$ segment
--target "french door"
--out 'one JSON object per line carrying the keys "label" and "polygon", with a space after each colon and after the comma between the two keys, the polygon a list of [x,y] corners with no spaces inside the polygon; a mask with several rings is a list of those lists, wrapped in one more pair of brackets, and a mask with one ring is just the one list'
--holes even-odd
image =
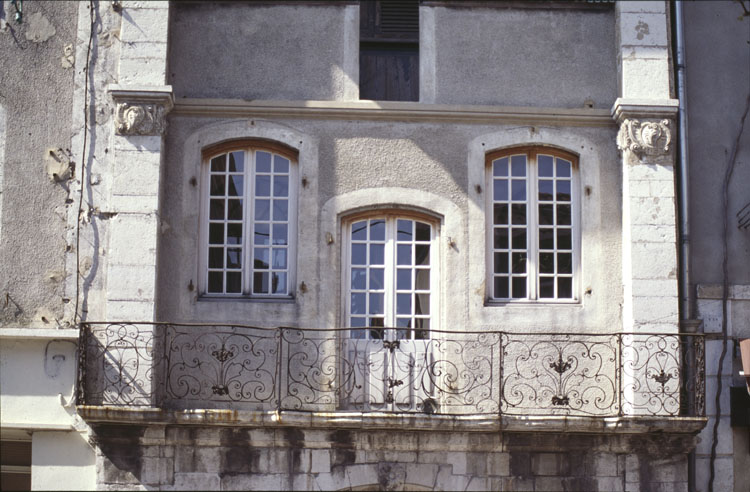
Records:
{"label": "french door", "polygon": [[350,405],[371,410],[419,410],[432,403],[433,384],[430,369],[432,356],[429,350],[431,330],[435,328],[437,269],[435,264],[436,228],[434,224],[426,220],[393,214],[386,214],[353,220],[345,227],[347,239],[345,291],[347,295],[346,304],[346,323],[350,328],[346,342],[345,377],[349,383],[346,395]]}

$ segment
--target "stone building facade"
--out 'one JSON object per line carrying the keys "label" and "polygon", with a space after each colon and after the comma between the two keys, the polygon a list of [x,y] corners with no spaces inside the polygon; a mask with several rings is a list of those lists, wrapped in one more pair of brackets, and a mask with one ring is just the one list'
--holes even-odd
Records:
{"label": "stone building facade", "polygon": [[[707,453],[709,423],[728,412],[711,406],[715,381],[733,376],[716,374],[717,340],[703,341],[717,308],[710,265],[697,267],[695,314],[681,308],[677,169],[682,155],[674,62],[673,9],[667,2],[434,2],[377,2],[373,21],[359,2],[26,2],[25,24],[12,23],[13,5],[4,3],[6,54],[0,55],[5,75],[22,98],[0,100],[1,269],[4,275],[2,440],[6,449],[31,440],[31,484],[33,488],[186,489],[590,490],[595,491],[709,490],[709,467],[718,469],[714,491],[742,485],[741,464],[724,442],[742,443],[741,432],[721,426],[718,458]],[[747,233],[733,233],[733,336],[742,337]],[[714,20],[692,7],[685,13],[688,55],[694,38]],[[701,105],[701,75],[688,71],[688,95]],[[698,166],[689,191],[695,204],[706,169]],[[717,218],[697,212],[695,230],[708,232]],[[391,100],[370,100],[361,93],[380,85]],[[14,74],[7,67],[34,59],[40,68]],[[61,95],[41,109],[33,98],[51,92]],[[45,171],[21,163],[43,155]],[[20,474],[25,465],[6,465],[3,474]],[[738,167],[734,194],[748,174]],[[692,139],[690,153],[710,152]],[[39,201],[45,207],[31,212],[23,205]],[[37,78],[52,80],[50,88],[37,87]],[[701,238],[698,252],[714,243]],[[35,90],[20,89],[27,77]]]}

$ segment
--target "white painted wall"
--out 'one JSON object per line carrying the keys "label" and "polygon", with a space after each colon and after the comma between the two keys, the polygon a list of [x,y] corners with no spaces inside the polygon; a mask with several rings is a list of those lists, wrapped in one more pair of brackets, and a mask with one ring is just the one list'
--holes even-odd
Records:
{"label": "white painted wall", "polygon": [[31,482],[32,490],[95,490],[95,453],[88,443],[85,433],[77,432],[42,431],[32,434],[32,473]]}

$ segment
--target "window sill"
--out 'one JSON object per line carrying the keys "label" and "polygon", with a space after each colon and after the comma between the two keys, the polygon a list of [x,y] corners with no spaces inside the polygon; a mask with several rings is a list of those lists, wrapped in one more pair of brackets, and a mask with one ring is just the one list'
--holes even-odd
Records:
{"label": "window sill", "polygon": [[204,294],[197,297],[198,302],[214,302],[255,303],[293,304],[297,301],[294,296],[278,297],[260,297],[238,296],[231,297],[229,296],[213,296]]}
{"label": "window sill", "polygon": [[583,304],[580,299],[570,300],[496,300],[486,299],[484,303],[484,307],[494,308],[517,307],[522,307],[527,308],[532,307],[546,308],[556,307],[582,308]]}

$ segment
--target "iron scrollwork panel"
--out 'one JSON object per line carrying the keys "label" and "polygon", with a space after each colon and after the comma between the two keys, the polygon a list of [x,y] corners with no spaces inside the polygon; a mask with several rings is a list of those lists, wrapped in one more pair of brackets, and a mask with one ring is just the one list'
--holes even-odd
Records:
{"label": "iron scrollwork panel", "polygon": [[683,354],[679,335],[663,334],[623,334],[622,339],[622,384],[623,414],[666,415],[674,416],[681,414],[681,395],[684,385]]}

